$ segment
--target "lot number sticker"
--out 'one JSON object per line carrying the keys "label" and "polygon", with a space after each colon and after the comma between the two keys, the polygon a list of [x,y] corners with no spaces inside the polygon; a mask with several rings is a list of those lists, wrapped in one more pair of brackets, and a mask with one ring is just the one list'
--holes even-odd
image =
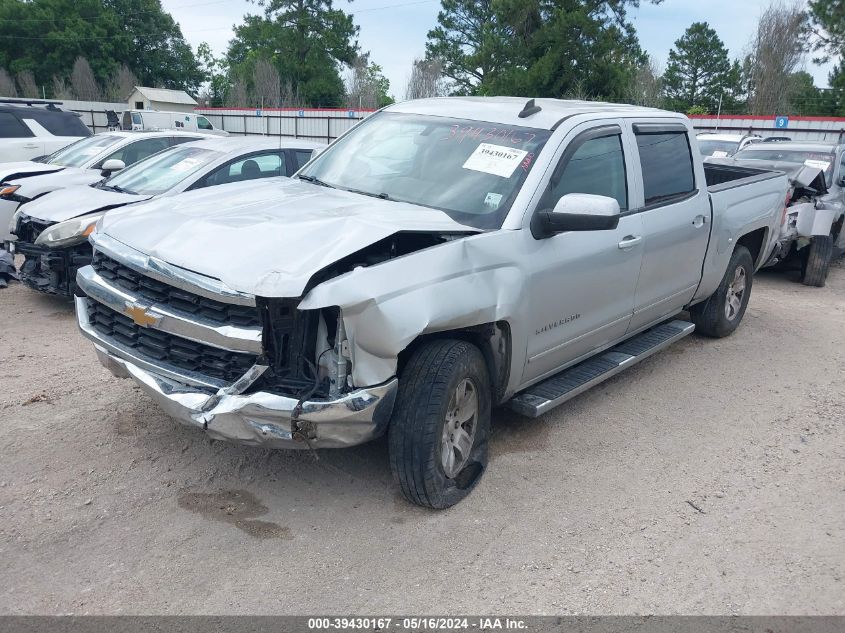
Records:
{"label": "lot number sticker", "polygon": [[470,156],[464,164],[462,168],[491,174],[504,178],[510,178],[516,169],[527,155],[528,152],[498,145],[482,143]]}

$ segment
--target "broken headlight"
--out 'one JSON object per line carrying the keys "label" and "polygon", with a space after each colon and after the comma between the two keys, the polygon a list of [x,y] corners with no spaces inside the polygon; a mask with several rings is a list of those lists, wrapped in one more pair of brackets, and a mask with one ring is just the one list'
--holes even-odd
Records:
{"label": "broken headlight", "polygon": [[105,212],[100,212],[65,221],[55,225],[43,231],[35,241],[36,245],[53,248],[76,245],[85,241],[91,233],[93,233],[98,222]]}

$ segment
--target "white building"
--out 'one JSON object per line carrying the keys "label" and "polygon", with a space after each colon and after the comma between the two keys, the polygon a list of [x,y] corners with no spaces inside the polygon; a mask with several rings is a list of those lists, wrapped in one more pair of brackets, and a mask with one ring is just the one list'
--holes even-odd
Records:
{"label": "white building", "polygon": [[141,87],[136,87],[127,100],[129,110],[151,110],[185,112],[193,112],[198,103],[192,97],[182,90],[174,90],[157,88]]}

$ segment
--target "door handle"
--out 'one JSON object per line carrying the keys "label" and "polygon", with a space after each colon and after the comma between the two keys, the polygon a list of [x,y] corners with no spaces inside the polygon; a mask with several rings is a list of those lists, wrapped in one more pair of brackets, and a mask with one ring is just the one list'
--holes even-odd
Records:
{"label": "door handle", "polygon": [[623,240],[619,242],[618,247],[621,250],[628,250],[642,241],[642,236],[626,236]]}
{"label": "door handle", "polygon": [[703,215],[699,215],[694,218],[692,223],[696,228],[700,228],[707,224],[708,220],[707,216]]}
{"label": "door handle", "polygon": [[41,146],[37,144],[25,144],[24,147],[26,149],[37,149]]}

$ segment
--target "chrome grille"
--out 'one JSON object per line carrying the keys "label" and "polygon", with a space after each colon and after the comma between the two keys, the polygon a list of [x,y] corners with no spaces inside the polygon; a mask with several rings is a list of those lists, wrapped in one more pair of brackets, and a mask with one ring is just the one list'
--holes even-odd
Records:
{"label": "chrome grille", "polygon": [[146,276],[99,252],[95,252],[92,266],[99,275],[116,286],[160,306],[167,307],[184,314],[201,318],[222,325],[231,325],[241,327],[260,327],[259,311],[254,307],[231,304],[204,297],[175,287]]}
{"label": "chrome grille", "polygon": [[193,341],[158,330],[141,327],[129,318],[98,302],[88,300],[88,317],[92,327],[102,335],[154,361],[164,362],[183,370],[199,373],[222,381],[233,382],[238,379],[256,363],[256,356],[228,351]]}

